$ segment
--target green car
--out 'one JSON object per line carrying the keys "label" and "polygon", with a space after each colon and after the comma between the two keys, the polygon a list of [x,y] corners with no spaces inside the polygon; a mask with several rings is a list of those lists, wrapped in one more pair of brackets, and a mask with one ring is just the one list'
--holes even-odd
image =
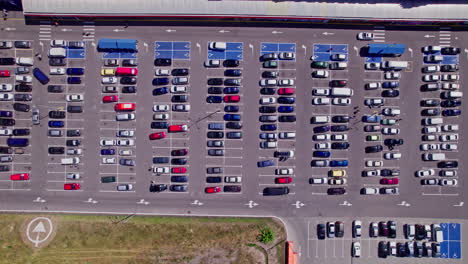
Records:
{"label": "green car", "polygon": [[367,137],[366,135],[366,140],[369,141],[380,141],[381,139],[381,135],[368,135]]}
{"label": "green car", "polygon": [[106,177],[101,177],[101,183],[109,183],[116,182],[116,177],[114,176],[104,176]]}
{"label": "green car", "polygon": [[327,69],[329,67],[329,63],[327,62],[314,61],[311,63],[311,67],[314,68]]}
{"label": "green car", "polygon": [[381,122],[382,125],[393,125],[397,123],[397,120],[393,119],[382,119]]}
{"label": "green car", "polygon": [[273,60],[271,61],[269,61],[263,62],[263,67],[266,68],[277,68],[278,66],[278,62]]}

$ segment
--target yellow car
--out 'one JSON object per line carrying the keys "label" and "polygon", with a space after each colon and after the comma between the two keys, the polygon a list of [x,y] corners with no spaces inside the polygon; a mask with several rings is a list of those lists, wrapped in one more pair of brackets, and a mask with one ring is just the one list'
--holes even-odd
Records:
{"label": "yellow car", "polygon": [[104,76],[111,76],[115,75],[115,69],[111,68],[103,68],[101,71],[101,75]]}
{"label": "yellow car", "polygon": [[345,177],[347,175],[345,170],[341,169],[335,169],[330,171],[330,176],[333,177]]}

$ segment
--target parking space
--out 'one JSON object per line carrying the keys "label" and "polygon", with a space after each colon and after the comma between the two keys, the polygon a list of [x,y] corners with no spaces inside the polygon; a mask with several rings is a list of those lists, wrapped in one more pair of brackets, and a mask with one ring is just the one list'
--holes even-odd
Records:
{"label": "parking space", "polygon": [[[315,61],[323,62],[327,61],[331,61],[333,59],[331,59],[334,54],[343,54],[347,57],[348,53],[348,45],[346,44],[313,44],[313,50],[312,59]],[[347,61],[346,57],[343,61]]]}
{"label": "parking space", "polygon": [[[224,49],[209,49],[208,51],[207,60],[243,60],[243,56],[244,44],[243,42],[225,42],[226,44],[226,48]],[[208,42],[208,47],[210,43],[211,42]]]}
{"label": "parking space", "polygon": [[460,223],[442,223],[440,224],[443,234],[444,241],[441,244],[441,258],[456,259],[462,259],[462,244],[461,227],[462,227]]}
{"label": "parking space", "polygon": [[164,59],[190,60],[191,42],[189,41],[157,41],[153,44],[155,45],[154,56],[155,59],[159,58]]}

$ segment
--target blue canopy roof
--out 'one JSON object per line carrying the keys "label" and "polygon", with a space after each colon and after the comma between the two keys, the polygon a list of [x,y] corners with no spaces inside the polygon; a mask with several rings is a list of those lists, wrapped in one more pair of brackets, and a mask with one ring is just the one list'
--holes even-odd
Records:
{"label": "blue canopy roof", "polygon": [[102,50],[106,50],[110,49],[115,50],[132,50],[136,51],[137,49],[137,40],[131,39],[100,39],[98,43],[98,49]]}
{"label": "blue canopy roof", "polygon": [[407,47],[403,44],[392,44],[377,43],[373,44],[368,44],[369,50],[368,48],[368,53],[374,55],[379,55],[402,54],[405,52],[406,48]]}

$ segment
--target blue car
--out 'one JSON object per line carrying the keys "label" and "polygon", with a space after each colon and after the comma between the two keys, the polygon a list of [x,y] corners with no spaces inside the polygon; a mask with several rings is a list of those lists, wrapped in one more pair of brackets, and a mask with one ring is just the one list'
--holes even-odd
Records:
{"label": "blue car", "polygon": [[84,69],[82,68],[67,68],[66,72],[68,76],[69,75],[83,75],[84,73]]}
{"label": "blue car", "polygon": [[82,81],[80,77],[68,77],[67,79],[67,83],[70,84],[81,84]]}
{"label": "blue car", "polygon": [[348,161],[346,160],[332,160],[331,162],[330,160],[329,166],[332,167],[344,167],[348,166]]}
{"label": "blue car", "polygon": [[44,73],[38,68],[34,68],[33,73],[33,74],[38,81],[42,84],[44,85],[48,83],[49,83],[50,80],[45,73]]}
{"label": "blue car", "polygon": [[260,129],[263,131],[273,131],[277,130],[277,126],[274,124],[264,124],[260,126]]}
{"label": "blue car", "polygon": [[330,129],[330,126],[325,125],[323,126],[317,126],[313,128],[313,132],[316,133],[322,133],[330,131],[331,127]]}
{"label": "blue car", "polygon": [[238,69],[227,69],[229,70],[225,70],[224,73],[225,76],[240,76],[242,75],[242,71]]}
{"label": "blue car", "polygon": [[322,157],[327,158],[331,156],[331,153],[328,151],[314,151],[313,154],[314,157]]}
{"label": "blue car", "polygon": [[264,161],[259,161],[258,160],[257,165],[259,168],[264,167],[275,166],[275,164],[274,160],[262,160]]}
{"label": "blue car", "polygon": [[169,84],[169,78],[154,78],[152,82],[152,83],[154,86],[161,85],[165,85]]}
{"label": "blue car", "polygon": [[398,88],[399,86],[399,82],[393,81],[386,81],[388,82],[383,82],[382,85],[383,88]]}
{"label": "blue car", "polygon": [[372,115],[365,115],[367,116],[363,116],[362,119],[363,122],[372,123],[376,123],[380,122],[381,118],[380,116]]}
{"label": "blue car", "polygon": [[222,123],[209,123],[208,125],[208,129],[213,130],[223,130],[224,128],[224,124]]}
{"label": "blue car", "polygon": [[442,113],[443,116],[456,116],[461,115],[461,110],[457,109],[450,109],[446,110],[443,110]]}
{"label": "blue car", "polygon": [[281,104],[294,104],[295,102],[295,98],[293,97],[279,97],[277,100],[278,103]]}
{"label": "blue car", "polygon": [[226,121],[241,121],[241,115],[237,114],[225,114],[223,118]]}
{"label": "blue car", "polygon": [[227,112],[237,112],[239,111],[239,107],[236,105],[228,105],[224,107],[224,111]]}
{"label": "blue car", "polygon": [[223,92],[226,94],[238,94],[240,91],[241,90],[237,87],[228,87],[224,88]]}
{"label": "blue car", "polygon": [[223,100],[221,96],[208,96],[206,100],[207,103],[221,103]]}
{"label": "blue car", "polygon": [[0,117],[12,117],[13,115],[12,111],[0,111]]}
{"label": "blue car", "polygon": [[294,112],[294,107],[292,106],[279,106],[278,108],[278,112],[283,113],[290,113]]}
{"label": "blue car", "polygon": [[115,149],[101,149],[101,155],[115,155]]}
{"label": "blue car", "polygon": [[157,88],[153,90],[153,96],[161,95],[169,93],[168,92],[168,88],[166,87],[160,87],[162,88]]}
{"label": "blue car", "polygon": [[62,121],[49,121],[48,124],[49,127],[56,127],[61,128],[59,127],[64,127],[64,122]]}

